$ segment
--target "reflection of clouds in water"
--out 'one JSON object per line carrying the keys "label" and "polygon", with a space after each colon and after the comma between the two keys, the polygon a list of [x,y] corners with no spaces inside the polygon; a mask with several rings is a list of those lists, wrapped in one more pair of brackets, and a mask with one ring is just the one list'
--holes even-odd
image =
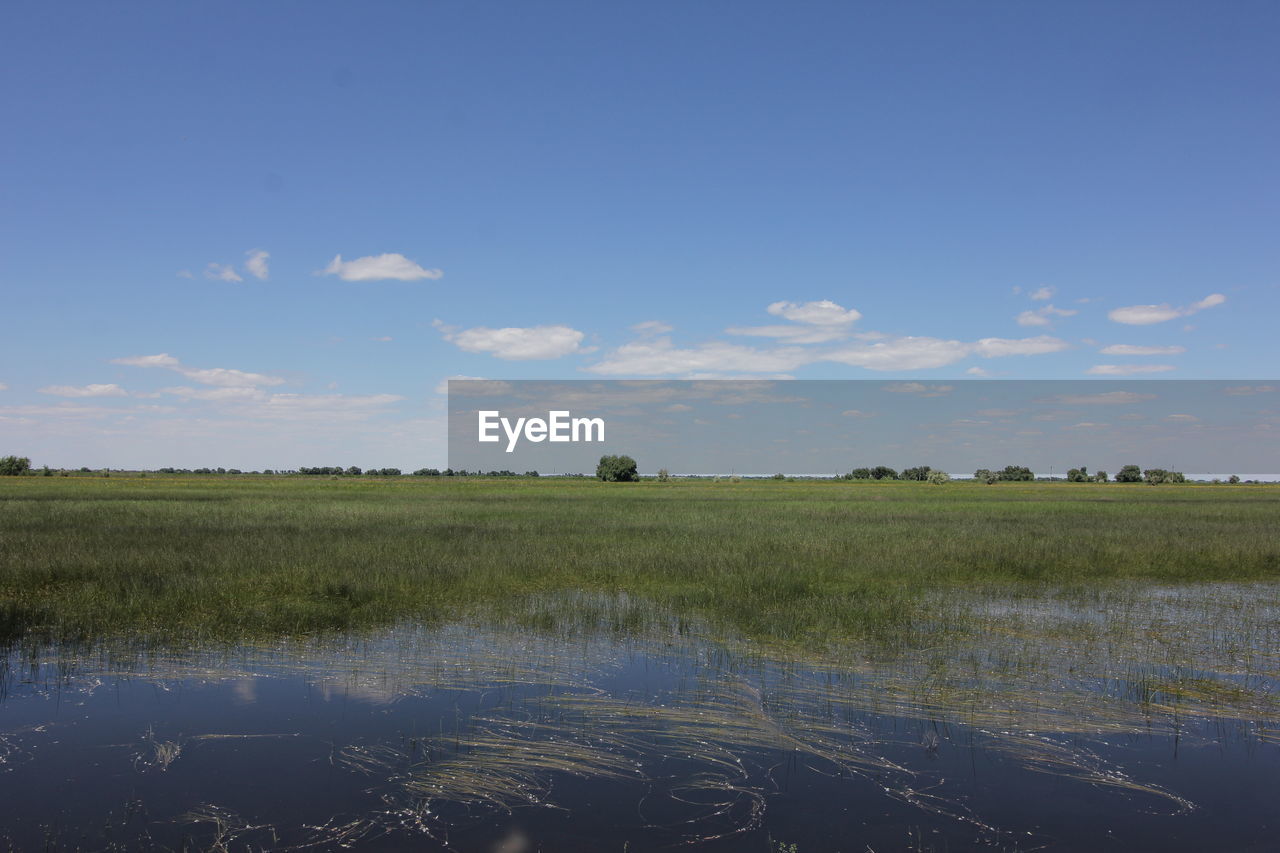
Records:
{"label": "reflection of clouds in water", "polygon": [[257,687],[255,678],[242,678],[235,680],[232,684],[232,692],[238,704],[254,704],[257,700]]}
{"label": "reflection of clouds in water", "polygon": [[380,677],[367,677],[353,676],[344,680],[328,679],[317,682],[313,685],[318,696],[325,702],[344,701],[354,701],[377,705],[388,705],[404,695],[404,685],[384,675]]}

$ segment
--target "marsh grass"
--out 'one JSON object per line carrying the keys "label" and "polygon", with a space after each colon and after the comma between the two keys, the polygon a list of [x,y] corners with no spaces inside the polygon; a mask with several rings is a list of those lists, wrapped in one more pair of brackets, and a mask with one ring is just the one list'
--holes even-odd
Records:
{"label": "marsh grass", "polygon": [[700,481],[614,485],[589,481],[481,481],[257,479],[151,477],[144,479],[17,478],[0,482],[0,638],[89,639],[109,633],[225,640],[358,629],[411,617],[426,621],[450,618],[461,609],[571,590],[629,595],[764,641],[809,645],[841,637],[898,636],[927,618],[927,593],[952,589],[1028,589],[1134,581],[1170,583],[1263,579],[1280,577],[1280,488],[1045,484],[952,484],[747,481],[730,486]]}

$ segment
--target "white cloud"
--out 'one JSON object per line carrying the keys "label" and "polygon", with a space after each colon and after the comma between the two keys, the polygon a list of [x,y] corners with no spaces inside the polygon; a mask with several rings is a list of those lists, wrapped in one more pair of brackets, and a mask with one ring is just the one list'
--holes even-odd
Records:
{"label": "white cloud", "polygon": [[226,368],[194,368],[182,365],[178,359],[166,353],[153,355],[137,356],[112,359],[112,363],[138,367],[160,367],[175,371],[187,378],[202,384],[227,387],[240,387],[264,385],[271,386],[283,384],[285,379],[261,374]]}
{"label": "white cloud", "polygon": [[240,401],[265,399],[266,394],[257,388],[246,386],[232,386],[198,389],[185,386],[176,386],[161,389],[162,393],[173,395],[186,399],[209,401]]}
{"label": "white cloud", "polygon": [[1187,423],[1198,422],[1200,419],[1196,416],[1189,414],[1171,414],[1166,416],[1166,420],[1177,422]]}
{"label": "white cloud", "polygon": [[991,373],[983,368],[978,366],[974,366],[966,369],[965,374],[980,377],[987,377],[991,376]]}
{"label": "white cloud", "polygon": [[872,417],[874,415],[860,410],[852,409],[841,412],[842,416],[852,418],[860,419]]}
{"label": "white cloud", "polygon": [[972,350],[972,345],[964,342],[926,337],[903,337],[871,344],[863,344],[829,352],[822,359],[853,366],[882,371],[929,369],[948,365],[967,357]]}
{"label": "white cloud", "polygon": [[216,368],[200,369],[181,367],[173,368],[189,379],[202,384],[226,387],[242,387],[263,385],[270,386],[283,384],[285,380],[281,378],[226,368]]}
{"label": "white cloud", "polygon": [[590,372],[606,375],[640,374],[645,375],[747,373],[774,374],[787,372],[812,360],[813,354],[798,348],[782,348],[767,350],[721,342],[711,342],[690,348],[676,348],[667,337],[635,342],[621,346],[609,353],[604,360],[587,368]]}
{"label": "white cloud", "polygon": [[320,274],[335,275],[345,281],[358,282],[388,280],[413,281],[424,279],[440,279],[444,273],[438,269],[426,269],[399,253],[388,253],[374,256],[367,256],[344,262],[339,253]]}
{"label": "white cloud", "polygon": [[855,322],[863,316],[856,309],[847,309],[829,300],[822,300],[803,303],[796,303],[781,301],[770,304],[767,308],[768,313],[794,322],[815,325],[827,325],[844,326]]}
{"label": "white cloud", "polygon": [[1151,346],[1116,344],[1107,346],[1101,349],[1100,353],[1110,355],[1136,356],[1157,355],[1174,355],[1184,353],[1187,349],[1182,346]]}
{"label": "white cloud", "polygon": [[1049,286],[1042,286],[1030,294],[1030,299],[1037,301],[1045,301],[1051,299],[1056,292],[1056,288]]}
{"label": "white cloud", "polygon": [[255,249],[246,253],[248,259],[245,263],[245,267],[248,272],[259,280],[267,280],[269,276],[268,260],[270,256],[269,252],[259,249]]}
{"label": "white cloud", "polygon": [[8,390],[8,386],[9,387],[6,383],[0,382],[0,391]]}
{"label": "white cloud", "polygon": [[525,327],[510,327],[495,329],[481,327],[459,330],[447,326],[437,320],[433,325],[442,331],[446,339],[465,351],[476,353],[486,353],[505,360],[544,360],[558,358],[580,351],[585,333],[564,325]]}
{"label": "white cloud", "polygon": [[1050,304],[1037,309],[1024,311],[1019,314],[1016,319],[1019,325],[1028,326],[1042,326],[1049,325],[1051,316],[1065,317],[1074,316],[1079,312],[1075,309],[1062,309]]}
{"label": "white cloud", "polygon": [[177,367],[180,363],[178,359],[166,353],[161,353],[153,355],[125,357],[112,359],[111,363],[139,367]]}
{"label": "white cloud", "polygon": [[667,334],[673,331],[673,326],[660,321],[652,320],[636,323],[630,327],[633,332],[643,337],[662,335]]}
{"label": "white cloud", "polygon": [[1202,310],[1223,304],[1227,299],[1223,294],[1214,293],[1199,301],[1183,307],[1174,307],[1167,303],[1156,305],[1137,305],[1118,308],[1109,312],[1108,317],[1115,322],[1132,325],[1151,325],[1190,315]]}
{"label": "white cloud", "polygon": [[1058,352],[1071,348],[1067,342],[1051,336],[1042,335],[1037,337],[1018,339],[994,338],[982,338],[972,346],[975,353],[986,358],[1016,355],[1031,355]]}
{"label": "white cloud", "polygon": [[91,384],[84,386],[68,386],[64,385],[48,386],[38,389],[39,393],[71,398],[98,397],[112,397],[127,396],[127,392],[117,384]]}
{"label": "white cloud", "polygon": [[1091,375],[1118,376],[1166,372],[1176,370],[1174,365],[1144,365],[1140,364],[1124,365],[1101,364],[1092,366],[1085,373]]}
{"label": "white cloud", "polygon": [[240,282],[244,280],[235,270],[231,265],[224,265],[216,263],[209,263],[204,271],[205,278],[212,280],[218,280],[230,282]]}
{"label": "white cloud", "polygon": [[789,343],[798,344],[824,343],[846,337],[848,331],[844,326],[834,325],[772,325],[770,326],[742,327],[730,327],[725,330],[727,334],[745,336],[766,337],[784,340]]}
{"label": "white cloud", "polygon": [[182,269],[184,270],[180,270],[176,273],[177,277],[188,279],[192,279],[195,277],[190,270]]}
{"label": "white cloud", "polygon": [[297,412],[320,411],[328,412],[341,411],[362,411],[379,408],[401,401],[404,397],[392,394],[352,395],[331,394],[327,395],[313,395],[286,393],[277,393],[269,396],[265,402],[265,407],[257,411],[278,414]]}

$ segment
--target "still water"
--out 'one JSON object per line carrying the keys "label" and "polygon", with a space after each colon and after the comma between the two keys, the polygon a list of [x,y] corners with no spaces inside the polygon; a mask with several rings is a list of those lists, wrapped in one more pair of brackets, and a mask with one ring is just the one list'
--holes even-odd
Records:
{"label": "still water", "polygon": [[952,626],[898,645],[862,642],[802,653],[728,637],[622,599],[541,601],[520,619],[467,617],[451,624],[402,624],[376,633],[233,647],[175,649],[105,641],[87,648],[19,647],[6,653],[0,680],[0,841],[16,849],[399,849],[485,851],[641,851],[683,848],[714,851],[1065,850],[1275,850],[1280,771],[1276,595],[1272,587],[1222,586],[1112,594],[1102,599],[973,600]]}

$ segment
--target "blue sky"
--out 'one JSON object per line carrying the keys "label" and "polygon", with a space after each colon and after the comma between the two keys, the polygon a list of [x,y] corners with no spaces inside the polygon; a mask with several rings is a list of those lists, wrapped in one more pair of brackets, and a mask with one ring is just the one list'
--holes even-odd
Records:
{"label": "blue sky", "polygon": [[772,377],[821,378],[1274,378],[1280,285],[1280,115],[1275,3],[305,3],[15,4],[0,35],[4,132],[0,136],[0,275],[9,323],[0,339],[0,449],[53,465],[147,466],[439,465],[445,461],[443,380],[452,375],[493,378]]}

